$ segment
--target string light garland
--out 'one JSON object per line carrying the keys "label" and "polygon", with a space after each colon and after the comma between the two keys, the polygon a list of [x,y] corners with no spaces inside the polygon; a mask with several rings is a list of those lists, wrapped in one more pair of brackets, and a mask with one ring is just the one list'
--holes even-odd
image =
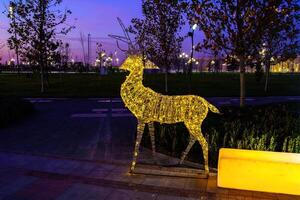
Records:
{"label": "string light garland", "polygon": [[199,96],[192,95],[176,96],[169,96],[158,93],[147,87],[143,87],[143,69],[150,69],[159,68],[149,61],[147,61],[144,66],[143,60],[141,55],[137,54],[135,55],[131,55],[125,60],[120,69],[126,70],[130,72],[125,81],[121,87],[121,97],[126,107],[134,114],[138,121],[137,130],[137,135],[134,152],[133,159],[130,170],[132,173],[135,168],[139,152],[139,148],[145,127],[148,123],[153,155],[155,159],[155,148],[154,127],[153,122],[172,124],[180,122],[184,122],[190,134],[190,140],[186,149],[183,153],[180,160],[181,165],[194,143],[198,141],[202,147],[205,163],[205,173],[209,174],[208,157],[208,145],[201,131],[201,125],[206,117],[209,110],[215,113],[220,113],[218,109],[203,98]]}

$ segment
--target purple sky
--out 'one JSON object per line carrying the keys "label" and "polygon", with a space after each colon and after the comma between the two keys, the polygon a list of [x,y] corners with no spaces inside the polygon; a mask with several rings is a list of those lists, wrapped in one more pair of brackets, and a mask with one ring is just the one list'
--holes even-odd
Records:
{"label": "purple sky", "polygon": [[[96,42],[101,42],[107,53],[118,51],[118,55],[122,60],[123,55],[118,49],[114,40],[108,38],[108,34],[112,34],[123,35],[122,31],[116,19],[117,17],[121,18],[126,26],[130,25],[130,20],[135,17],[142,17],[141,0],[134,1],[116,0],[63,0],[62,9],[66,8],[71,10],[73,14],[69,17],[68,24],[75,24],[76,28],[63,39],[65,41],[70,43],[71,51],[71,57],[79,61],[83,60],[83,53],[82,46],[80,42],[80,35],[81,33],[85,35],[85,51],[87,51],[87,36],[89,32],[92,38],[91,51],[91,61],[94,61],[96,57]],[[8,36],[7,32],[8,22],[5,15],[1,13],[0,18],[0,43],[5,43]],[[1,48],[0,53],[2,58],[2,62],[7,60],[9,58],[14,57],[14,53],[6,48]],[[3,0],[0,6],[0,11],[5,10],[5,5],[8,5],[9,0]],[[190,42],[185,40],[184,48],[187,52],[190,47]]]}

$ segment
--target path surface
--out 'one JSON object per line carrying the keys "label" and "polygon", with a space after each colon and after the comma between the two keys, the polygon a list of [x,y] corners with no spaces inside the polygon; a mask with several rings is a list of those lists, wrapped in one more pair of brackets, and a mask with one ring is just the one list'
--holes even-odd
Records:
{"label": "path surface", "polygon": [[[203,199],[300,199],[300,197],[222,189],[216,187],[216,176],[214,175],[207,179],[146,175],[131,175],[127,173],[132,155],[136,122],[135,118],[126,110],[120,99],[53,99],[28,99],[36,105],[37,113],[19,122],[15,125],[0,130],[0,200],[31,200],[70,199],[74,200],[111,199]],[[270,98],[250,98],[246,101],[251,104],[260,104],[273,102],[294,101],[300,101],[300,97],[272,97]],[[217,105],[231,104],[238,105],[238,98],[208,98],[209,101]],[[146,161],[152,158],[150,154],[143,152],[140,157]],[[152,171],[151,167],[146,169]]]}
{"label": "path surface", "polygon": [[[132,200],[136,199],[151,200],[178,200],[182,199],[189,200],[194,200],[198,199],[207,200],[227,200],[231,199],[254,200],[299,200],[300,196],[296,196],[266,193],[217,188],[217,177],[213,174],[207,179],[164,176],[156,176],[148,174],[128,174],[128,164],[104,162],[94,162],[54,157],[26,155],[2,152],[0,155],[0,199],[5,200],[107,200]],[[151,168],[147,170],[151,173]]]}

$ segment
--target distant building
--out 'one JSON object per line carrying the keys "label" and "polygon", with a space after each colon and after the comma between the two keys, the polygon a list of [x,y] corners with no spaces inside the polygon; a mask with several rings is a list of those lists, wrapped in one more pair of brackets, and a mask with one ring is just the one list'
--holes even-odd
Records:
{"label": "distant building", "polygon": [[298,72],[299,74],[300,70],[300,56],[299,56],[294,60],[290,60],[283,62],[277,64],[272,66],[271,68],[271,72],[280,73],[285,73]]}

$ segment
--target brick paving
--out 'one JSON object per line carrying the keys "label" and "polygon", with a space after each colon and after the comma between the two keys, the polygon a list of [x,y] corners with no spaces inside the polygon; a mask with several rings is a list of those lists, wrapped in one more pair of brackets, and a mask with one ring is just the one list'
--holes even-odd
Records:
{"label": "brick paving", "polygon": [[[96,200],[100,199],[109,200],[136,199],[151,200],[184,199],[191,200],[196,199],[211,200],[227,200],[231,199],[252,200],[264,199],[291,200],[300,200],[300,196],[296,196],[256,192],[225,189],[217,187],[217,176],[213,172],[207,180],[200,177],[184,177],[181,173],[179,177],[164,175],[165,176],[153,175],[150,168],[156,169],[156,167],[137,165],[137,169],[144,168],[144,174],[129,174],[128,169],[129,163],[122,162],[92,161],[71,159],[64,157],[29,155],[4,152],[0,153],[0,200]],[[149,174],[145,174],[148,170]],[[180,171],[178,169],[173,171]]]}

